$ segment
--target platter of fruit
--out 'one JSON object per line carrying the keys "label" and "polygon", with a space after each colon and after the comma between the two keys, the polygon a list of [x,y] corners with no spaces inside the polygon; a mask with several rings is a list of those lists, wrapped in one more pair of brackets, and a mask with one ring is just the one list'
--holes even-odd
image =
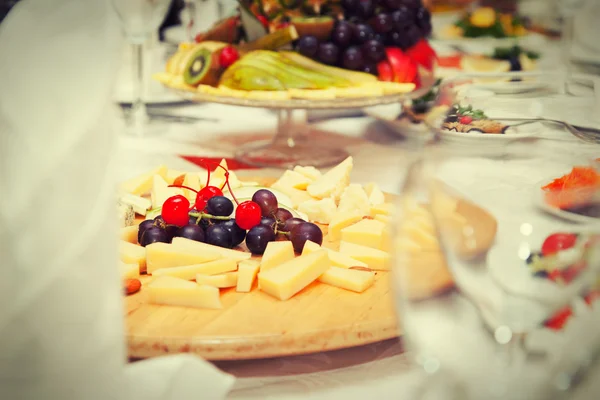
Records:
{"label": "platter of fruit", "polygon": [[[410,277],[410,297],[417,299],[430,297],[453,288],[453,283],[436,237],[433,221],[426,207],[414,203],[401,226],[403,234],[396,240],[391,238],[391,225],[395,218],[395,197],[382,192],[376,184],[351,183],[352,157],[332,168],[324,172],[310,166],[297,166],[278,177],[245,181],[229,170],[225,161],[198,172],[175,171],[162,166],[121,183],[118,204],[122,224],[120,240],[120,268],[124,281],[128,350],[131,357],[153,357],[167,353],[192,352],[213,360],[261,358],[314,352],[361,345],[395,337],[399,334],[391,295],[390,278],[394,248],[404,255],[427,253],[430,261],[413,257],[401,265],[403,276]],[[465,223],[478,214],[470,214],[477,206],[466,206],[459,199],[447,201],[447,211]]]}
{"label": "platter of fruit", "polygon": [[168,61],[164,72],[153,77],[188,100],[261,107],[298,109],[319,108],[357,108],[371,105],[397,102],[426,92],[433,82],[433,72],[437,56],[426,40],[431,30],[430,14],[419,0],[387,0],[377,3],[371,0],[345,0],[340,3],[260,0],[239,2],[239,14],[219,22],[209,31],[198,35],[195,43],[182,43],[176,53]]}

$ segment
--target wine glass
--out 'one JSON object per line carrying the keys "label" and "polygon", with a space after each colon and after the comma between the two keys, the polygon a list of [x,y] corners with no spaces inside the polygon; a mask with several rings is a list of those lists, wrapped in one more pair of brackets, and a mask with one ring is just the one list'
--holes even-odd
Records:
{"label": "wine glass", "polygon": [[[600,302],[596,301],[600,286],[600,218],[591,216],[599,208],[600,176],[592,164],[600,147],[582,142],[565,131],[546,129],[542,138],[522,137],[510,128],[503,134],[448,131],[453,128],[463,130],[458,124],[475,126],[463,104],[460,116],[453,104],[469,85],[476,86],[472,78],[442,83],[437,106],[450,108],[449,113],[430,123],[435,137],[423,147],[421,155],[409,168],[402,188],[396,220],[394,281],[400,324],[408,348],[425,377],[416,399],[529,399],[545,399],[568,394],[600,348]],[[495,130],[492,126],[475,122],[480,129]],[[458,140],[459,135],[471,135],[470,139]]]}
{"label": "wine glass", "polygon": [[157,30],[165,17],[171,2],[170,0],[112,0],[112,4],[119,18],[127,40],[131,45],[133,52],[134,77],[133,81],[134,85],[132,105],[127,119],[128,127],[128,133],[139,137],[148,135],[159,130],[158,126],[149,124],[149,118],[143,96],[145,92],[144,57],[144,43],[148,41]]}

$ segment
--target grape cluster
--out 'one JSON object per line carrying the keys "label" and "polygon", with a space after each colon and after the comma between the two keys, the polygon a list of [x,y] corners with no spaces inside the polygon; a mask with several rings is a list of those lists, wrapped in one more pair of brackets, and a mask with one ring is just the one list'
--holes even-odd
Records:
{"label": "grape cluster", "polygon": [[342,68],[376,74],[376,64],[386,58],[385,47],[389,46],[396,47],[406,50],[431,33],[431,16],[428,10],[422,5],[421,0],[342,0],[344,18],[336,23],[331,33],[329,40],[321,42],[314,36],[301,36],[297,42],[296,49],[300,54],[317,60],[325,64],[338,66]]}

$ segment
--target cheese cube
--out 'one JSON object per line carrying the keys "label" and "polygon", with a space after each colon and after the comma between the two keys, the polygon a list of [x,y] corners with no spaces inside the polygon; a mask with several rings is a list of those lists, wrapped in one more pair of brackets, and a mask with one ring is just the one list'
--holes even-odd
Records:
{"label": "cheese cube", "polygon": [[285,186],[279,185],[275,182],[271,187],[281,192],[289,197],[292,204],[290,205],[296,209],[301,203],[311,200],[316,199],[310,195],[306,191],[293,188]]}
{"label": "cheese cube", "polygon": [[121,240],[120,242],[119,251],[120,260],[127,264],[137,264],[139,268],[139,273],[145,272],[147,267],[146,262],[146,248],[141,246],[137,245]]}
{"label": "cheese cube", "polygon": [[349,157],[328,171],[312,183],[307,187],[307,192],[312,196],[319,199],[331,197],[337,202],[345,188],[350,184],[350,176],[353,165],[353,157]]}
{"label": "cheese cube", "polygon": [[362,213],[357,210],[351,211],[338,211],[332,218],[329,224],[328,231],[328,239],[333,242],[339,241],[341,238],[341,230],[360,221],[363,217]]}
{"label": "cheese cube", "polygon": [[[364,263],[346,255],[327,248],[330,265],[335,266],[342,268],[361,267],[365,268],[369,266]],[[303,255],[309,254],[322,249],[322,247],[315,243],[311,241],[307,241],[303,249],[302,254]]]}
{"label": "cheese cube", "polygon": [[159,269],[194,265],[216,260],[222,257],[218,252],[205,251],[199,251],[192,249],[186,249],[170,244],[157,242],[146,246],[146,255],[147,273],[150,274]]}
{"label": "cheese cube", "polygon": [[362,216],[368,215],[370,210],[370,205],[368,197],[361,185],[357,184],[351,184],[346,187],[341,195],[339,202],[338,211],[353,211],[355,210],[362,214]]}
{"label": "cheese cube", "polygon": [[139,278],[140,274],[139,269],[139,265],[137,264],[128,264],[121,261],[119,263],[119,268],[120,274],[122,279],[132,279]]}
{"label": "cheese cube", "polygon": [[341,230],[341,240],[346,242],[359,244],[370,247],[382,250],[385,249],[387,238],[386,224],[376,220],[364,219],[354,224]]}
{"label": "cheese cube", "polygon": [[198,284],[202,284],[219,288],[224,288],[235,287],[237,284],[238,276],[238,272],[237,271],[233,272],[228,272],[223,274],[215,275],[210,275],[196,274],[196,281]]}
{"label": "cheese cube", "polygon": [[372,205],[370,208],[370,216],[373,217],[380,214],[389,216],[393,215],[395,211],[395,207],[394,204],[390,203],[382,203],[384,204],[376,205]]}
{"label": "cheese cube", "polygon": [[268,243],[262,258],[260,266],[260,272],[266,271],[275,267],[277,267],[296,257],[294,251],[291,241],[273,241]]}
{"label": "cheese cube", "polygon": [[[186,173],[183,182],[183,186],[189,187],[198,191],[201,189],[200,176],[196,173]],[[196,192],[185,188],[183,188],[183,195],[189,200],[193,203],[196,198]]]}
{"label": "cheese cube", "polygon": [[252,255],[250,253],[221,247],[180,237],[175,237],[172,241],[172,245],[178,248],[201,253],[204,252],[215,253],[219,254],[221,258],[225,258],[234,260],[237,262],[250,259]]}
{"label": "cheese cube", "polygon": [[156,174],[164,178],[167,172],[167,168],[165,165],[161,165],[153,170],[143,174],[135,177],[123,182],[119,186],[120,190],[124,192],[129,193],[136,195],[141,195],[150,192],[152,188],[153,182],[153,178]]}
{"label": "cheese cube", "polygon": [[335,202],[332,198],[325,198],[327,199],[315,200],[309,200],[302,203],[297,207],[298,211],[306,214],[309,220],[309,221],[324,224],[329,224],[337,209]]}
{"label": "cheese cube", "polygon": [[277,186],[287,187],[302,190],[306,190],[307,186],[312,182],[312,180],[300,173],[295,171],[290,170],[286,170],[280,178],[273,185],[274,187]]}
{"label": "cheese cube", "polygon": [[319,282],[325,283],[334,286],[359,293],[363,292],[368,288],[373,285],[375,273],[373,271],[369,271],[352,269],[348,269],[332,266],[318,278]]}
{"label": "cheese cube", "polygon": [[196,283],[168,276],[163,276],[155,279],[146,286],[146,290],[149,295],[149,299],[150,303],[155,304],[200,308],[217,309],[222,308],[219,289],[208,285],[199,285]]}
{"label": "cheese cube", "polygon": [[132,194],[126,193],[120,197],[119,201],[120,203],[128,205],[132,207],[135,213],[140,215],[145,216],[148,210],[151,209],[152,205],[151,201],[149,199]]}
{"label": "cheese cube", "polygon": [[260,265],[259,261],[253,260],[246,260],[239,263],[238,268],[238,276],[236,290],[238,292],[250,292],[259,271]]}
{"label": "cheese cube", "polygon": [[137,245],[138,243],[137,239],[138,235],[138,225],[134,225],[130,226],[121,228],[120,235],[120,239],[127,242]]}
{"label": "cheese cube", "polygon": [[153,179],[153,186],[151,191],[151,195],[152,207],[155,208],[162,207],[163,203],[169,198],[176,195],[183,195],[183,189],[175,187],[169,187],[167,182],[159,175],[155,175]]}
{"label": "cheese cube", "polygon": [[319,170],[312,166],[295,166],[293,170],[294,171],[307,177],[311,182],[316,180],[321,176],[322,176],[321,172]]}
{"label": "cheese cube", "polygon": [[364,189],[368,196],[370,205],[376,206],[385,203],[385,196],[376,183],[370,183],[365,185]]}
{"label": "cheese cube", "polygon": [[329,259],[325,250],[321,250],[316,252],[298,257],[276,268],[260,273],[258,277],[259,289],[281,300],[287,300],[317,279],[329,268]]}
{"label": "cheese cube", "polygon": [[344,254],[363,262],[367,264],[369,268],[376,270],[391,270],[391,258],[390,254],[384,251],[361,245],[342,241],[340,244],[340,253]]}
{"label": "cheese cube", "polygon": [[234,260],[228,259],[218,259],[218,260],[197,264],[163,268],[158,269],[152,272],[152,275],[157,276],[170,276],[182,279],[191,280],[195,279],[196,275],[200,274],[203,275],[213,275],[220,274],[237,270],[237,264]]}

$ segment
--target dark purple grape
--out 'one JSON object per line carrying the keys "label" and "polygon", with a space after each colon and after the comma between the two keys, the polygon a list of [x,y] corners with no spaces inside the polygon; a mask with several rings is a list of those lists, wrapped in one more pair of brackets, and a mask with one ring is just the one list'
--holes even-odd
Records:
{"label": "dark purple grape", "polygon": [[382,44],[383,46],[385,43],[385,41],[386,35],[378,33],[374,33],[371,40],[374,40]]}
{"label": "dark purple grape", "polygon": [[404,5],[409,8],[416,9],[423,6],[421,5],[423,5],[421,0],[402,0],[403,5]]}
{"label": "dark purple grape", "polygon": [[342,8],[343,6],[344,11],[348,12],[352,14],[352,13],[356,12],[359,1],[360,0],[342,0],[341,2]]}
{"label": "dark purple grape", "polygon": [[139,226],[138,227],[138,233],[137,240],[140,245],[143,233],[148,229],[153,226],[154,226],[154,220],[146,220],[142,222],[141,222]]}
{"label": "dark purple grape", "polygon": [[153,220],[155,221],[155,225],[158,226],[164,230],[167,235],[168,239],[168,242],[170,242],[179,228],[178,226],[174,225],[170,225],[166,224],[162,217],[163,216],[158,216]]}
{"label": "dark purple grape", "polygon": [[306,35],[308,36],[303,36],[298,40],[297,47],[298,52],[303,55],[310,58],[315,58],[317,55],[319,47],[319,42],[316,37],[311,35]]}
{"label": "dark purple grape", "polygon": [[422,34],[420,30],[416,25],[411,25],[413,26],[408,27],[406,31],[404,33],[405,39],[405,47],[402,47],[403,50],[407,49],[413,46],[422,38]]}
{"label": "dark purple grape", "polygon": [[165,230],[157,226],[153,226],[146,229],[143,233],[140,240],[139,244],[144,247],[150,244],[158,242],[169,243],[171,239]]}
{"label": "dark purple grape", "polygon": [[297,225],[291,230],[290,235],[290,240],[294,248],[297,253],[301,253],[307,240],[309,240],[320,245],[322,244],[323,239],[323,235],[321,230],[318,226],[314,224],[309,222],[305,222],[305,223]]}
{"label": "dark purple grape", "polygon": [[363,67],[362,72],[368,73],[374,75],[378,75],[378,72],[377,65],[372,63],[373,64],[368,64]]}
{"label": "dark purple grape", "polygon": [[334,43],[343,48],[347,47],[351,43],[353,36],[353,32],[354,28],[349,22],[345,21],[339,21],[334,28],[331,35],[331,39]]}
{"label": "dark purple grape", "polygon": [[304,219],[294,217],[296,218],[294,218],[288,219],[283,226],[282,230],[285,232],[291,232],[291,231],[294,227],[298,225],[307,222],[303,220]]}
{"label": "dark purple grape", "polygon": [[369,40],[373,38],[374,32],[373,30],[369,25],[362,23],[355,25],[354,36],[355,41],[360,44],[362,44]]}
{"label": "dark purple grape", "polygon": [[216,224],[208,227],[205,234],[207,243],[213,245],[225,248],[233,248],[233,239],[231,231],[221,224]]}
{"label": "dark purple grape", "polygon": [[276,220],[275,218],[271,216],[266,216],[268,217],[263,216],[261,219],[260,225],[262,225],[270,227],[272,229],[274,229],[276,225]]}
{"label": "dark purple grape", "polygon": [[413,25],[414,23],[415,14],[413,10],[410,9],[405,6],[401,6],[400,8],[392,12],[391,15],[394,30],[398,31],[400,32],[404,30],[409,26]]}
{"label": "dark purple grape", "polygon": [[246,236],[246,245],[252,254],[263,254],[266,248],[268,243],[275,240],[275,234],[272,228],[262,225],[257,225],[249,230]]}
{"label": "dark purple grape", "polygon": [[278,201],[275,195],[270,191],[266,189],[260,189],[253,194],[252,201],[258,204],[261,209],[262,216],[268,216],[273,214],[277,210],[278,206]]}
{"label": "dark purple grape", "polygon": [[339,59],[340,53],[338,46],[333,43],[328,42],[326,43],[321,43],[319,47],[318,54],[318,60],[325,64],[332,65],[337,64]]}
{"label": "dark purple grape", "polygon": [[198,225],[194,224],[189,224],[182,227],[176,232],[175,237],[181,237],[200,242],[205,242],[205,233],[203,228]]}
{"label": "dark purple grape", "polygon": [[431,15],[428,9],[424,7],[420,7],[416,13],[416,23],[421,32],[423,36],[428,36],[431,32],[432,28],[431,21]]}
{"label": "dark purple grape", "polygon": [[284,225],[286,221],[292,218],[293,218],[293,214],[288,210],[283,208],[278,208],[274,214],[274,216],[278,223],[278,227],[280,228]]}
{"label": "dark purple grape", "polygon": [[229,219],[231,220],[224,221],[219,224],[229,230],[232,236],[232,248],[238,245],[244,241],[246,235],[246,231],[238,226],[234,219]]}
{"label": "dark purple grape", "polygon": [[364,20],[367,20],[371,18],[374,14],[375,10],[375,6],[374,1],[370,0],[360,0],[358,4],[357,5],[355,12],[356,15]]}
{"label": "dark purple grape", "polygon": [[381,2],[383,6],[384,6],[390,10],[395,10],[399,8],[403,3],[403,1],[401,0],[382,0]]}
{"label": "dark purple grape", "polygon": [[364,44],[362,48],[363,54],[367,60],[373,63],[378,63],[386,58],[385,48],[383,44],[373,39],[368,41]]}
{"label": "dark purple grape", "polygon": [[391,31],[394,27],[394,23],[390,14],[384,13],[380,13],[375,16],[373,23],[373,27],[376,32],[384,34]]}
{"label": "dark purple grape", "polygon": [[206,207],[206,213],[216,216],[231,216],[234,207],[232,202],[229,198],[222,196],[214,196],[208,200]]}
{"label": "dark purple grape", "polygon": [[342,66],[347,69],[354,70],[360,70],[364,65],[364,58],[362,52],[360,48],[356,46],[352,46],[345,50],[342,57]]}

